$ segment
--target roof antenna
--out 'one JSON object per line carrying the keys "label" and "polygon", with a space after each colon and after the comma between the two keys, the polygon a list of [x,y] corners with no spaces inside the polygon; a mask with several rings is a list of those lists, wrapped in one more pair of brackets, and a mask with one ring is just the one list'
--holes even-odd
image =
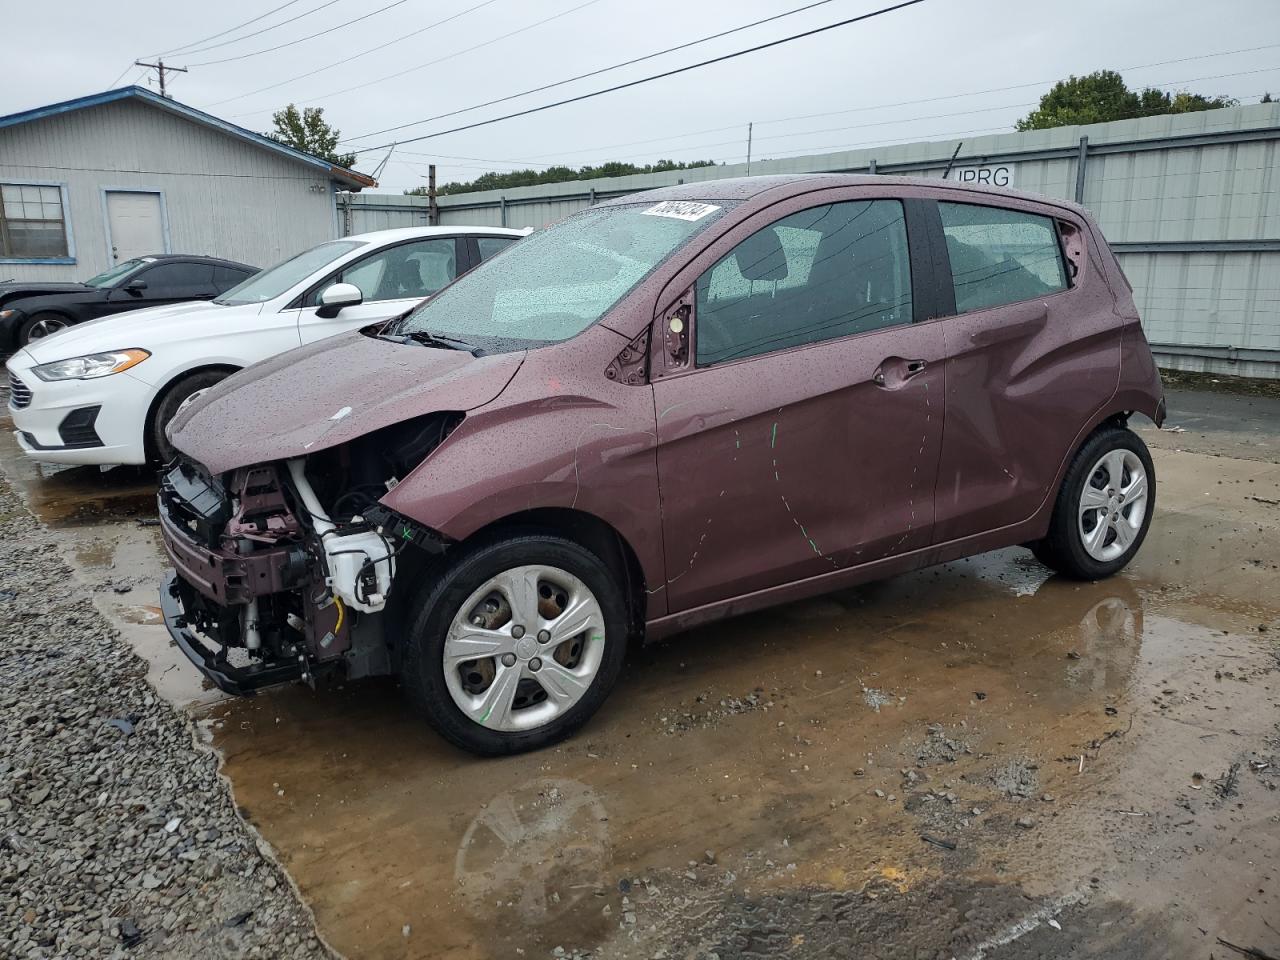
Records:
{"label": "roof antenna", "polygon": [[942,179],[946,179],[952,169],[959,152],[963,146],[964,141],[959,141],[944,171]]}
{"label": "roof antenna", "polygon": [[398,142],[392,144],[386,156],[377,166],[371,175],[374,180],[378,179],[381,173],[389,161],[394,150]]}

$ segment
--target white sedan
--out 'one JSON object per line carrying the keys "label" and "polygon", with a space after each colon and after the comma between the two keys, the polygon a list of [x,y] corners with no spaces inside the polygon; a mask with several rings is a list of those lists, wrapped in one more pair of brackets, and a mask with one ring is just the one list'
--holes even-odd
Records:
{"label": "white sedan", "polygon": [[529,231],[474,227],[422,227],[372,232],[323,243],[254,276],[214,300],[147,309],[85,323],[32,343],[9,359],[9,406],[21,448],[32,458],[52,463],[113,465],[168,461],[174,455],[163,428],[186,399],[248,365],[299,346],[400,314]]}

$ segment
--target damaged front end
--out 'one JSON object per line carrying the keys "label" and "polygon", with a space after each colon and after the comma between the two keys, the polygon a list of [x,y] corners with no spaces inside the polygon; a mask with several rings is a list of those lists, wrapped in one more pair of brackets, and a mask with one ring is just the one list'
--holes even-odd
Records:
{"label": "damaged front end", "polygon": [[312,682],[319,672],[336,670],[349,679],[391,672],[395,652],[386,635],[387,612],[398,570],[416,566],[444,550],[448,541],[377,502],[440,443],[460,420],[461,414],[434,414],[377,431],[348,444],[308,456],[238,468],[216,477],[192,460],[179,458],[164,472],[158,498],[161,534],[174,569],[161,588],[162,612],[172,638],[204,674],[223,691],[244,695],[266,686],[297,680]]}

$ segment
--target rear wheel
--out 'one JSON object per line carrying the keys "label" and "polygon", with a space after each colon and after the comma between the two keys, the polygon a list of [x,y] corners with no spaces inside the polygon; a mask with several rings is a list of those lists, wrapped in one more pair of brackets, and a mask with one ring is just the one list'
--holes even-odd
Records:
{"label": "rear wheel", "polygon": [[406,691],[440,734],[457,746],[481,755],[511,754],[547,746],[569,736],[597,710],[614,685],[625,657],[627,623],[622,592],[606,564],[578,544],[545,534],[506,538],[469,551],[444,571],[418,603],[412,616],[402,669]]}
{"label": "rear wheel", "polygon": [[211,387],[230,375],[230,371],[218,370],[205,370],[183,377],[168,387],[155,405],[147,433],[148,452],[152,460],[162,465],[172,460],[177,452],[165,434],[165,428],[184,401],[197,392]]}
{"label": "rear wheel", "polygon": [[1037,558],[1061,574],[1078,579],[1092,580],[1106,578],[1126,566],[1140,547],[1149,529],[1155,498],[1155,471],[1145,443],[1132,430],[1111,424],[1096,431],[1079,450],[1068,469],[1053,512],[1048,535],[1031,547]]}
{"label": "rear wheel", "polygon": [[67,328],[70,324],[68,318],[60,314],[49,312],[42,312],[33,315],[25,321],[19,329],[17,338],[20,346],[25,346],[36,340],[44,338]]}

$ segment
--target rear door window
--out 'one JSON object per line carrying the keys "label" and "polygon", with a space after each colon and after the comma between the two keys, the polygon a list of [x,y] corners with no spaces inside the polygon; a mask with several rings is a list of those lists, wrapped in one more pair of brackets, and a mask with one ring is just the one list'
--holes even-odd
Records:
{"label": "rear door window", "polygon": [[696,285],[696,357],[700,367],[912,322],[912,298],[908,243],[902,204],[896,200],[842,202],[811,208],[779,220],[748,237],[701,276]]}
{"label": "rear door window", "polygon": [[482,261],[488,259],[504,249],[519,238],[510,237],[480,236],[476,238],[479,254]]}
{"label": "rear door window", "polygon": [[252,275],[252,271],[242,270],[224,266],[215,265],[213,268],[214,286],[217,292],[221,293],[241,283]]}
{"label": "rear door window", "polygon": [[950,260],[957,312],[961,313],[1039,298],[1066,289],[1067,284],[1057,232],[1051,218],[1009,209],[971,204],[939,202],[938,206]]}

